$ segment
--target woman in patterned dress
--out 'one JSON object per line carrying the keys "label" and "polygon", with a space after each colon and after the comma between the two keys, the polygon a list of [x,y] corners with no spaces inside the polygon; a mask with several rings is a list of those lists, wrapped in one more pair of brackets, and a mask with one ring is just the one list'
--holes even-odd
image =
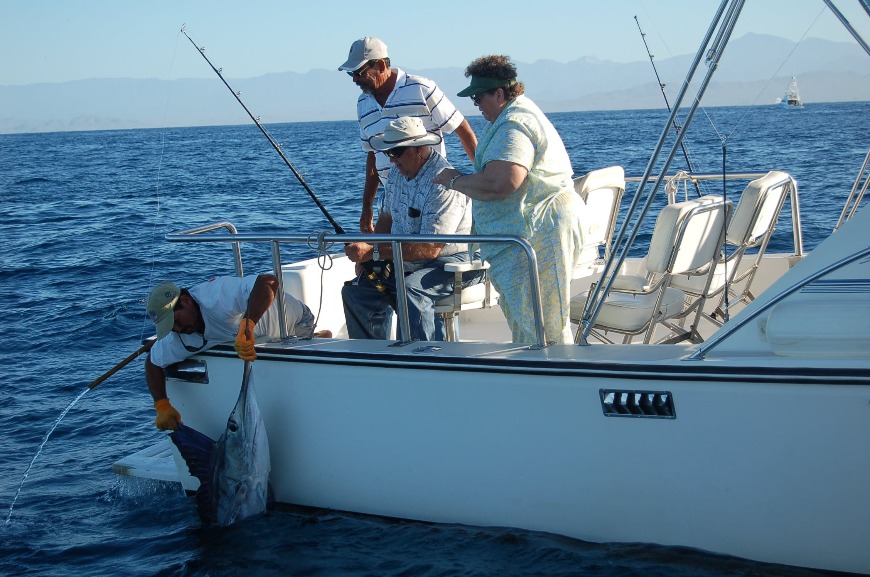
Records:
{"label": "woman in patterned dress", "polygon": [[[469,96],[489,123],[477,145],[473,174],[464,175],[454,169],[445,169],[434,181],[465,194],[472,199],[473,229],[474,234],[515,235],[527,239],[537,255],[546,342],[552,343],[570,342],[570,280],[583,245],[581,220],[584,208],[582,199],[574,192],[571,163],[561,138],[544,114],[524,93],[524,85],[516,80],[516,69],[507,56],[493,55],[475,59],[464,72],[472,81],[458,96]],[[482,256],[489,262],[492,281],[501,298],[500,304],[510,326],[514,343],[532,343],[537,342],[527,261],[520,247],[510,244],[484,243],[481,247]]]}

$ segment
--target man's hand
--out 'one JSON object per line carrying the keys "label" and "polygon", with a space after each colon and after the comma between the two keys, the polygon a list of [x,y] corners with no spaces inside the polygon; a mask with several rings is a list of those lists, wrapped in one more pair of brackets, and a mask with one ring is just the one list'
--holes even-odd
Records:
{"label": "man's hand", "polygon": [[235,349],[239,357],[246,361],[252,361],[256,359],[254,330],[255,322],[248,318],[243,318],[241,322],[238,334],[234,344]]}
{"label": "man's hand", "polygon": [[155,423],[156,428],[160,430],[170,430],[177,431],[178,425],[182,423],[180,414],[170,403],[168,398],[164,398],[155,402],[154,406],[157,412]]}
{"label": "man's hand", "polygon": [[349,243],[344,246],[344,252],[352,262],[358,263],[372,260],[373,252],[373,245],[362,242],[357,242],[353,243]]}

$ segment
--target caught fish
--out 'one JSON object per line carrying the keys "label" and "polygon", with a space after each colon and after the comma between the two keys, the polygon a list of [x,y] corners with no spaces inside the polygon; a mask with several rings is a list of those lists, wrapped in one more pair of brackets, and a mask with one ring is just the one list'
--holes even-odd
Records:
{"label": "caught fish", "polygon": [[241,390],[236,404],[228,420],[226,430],[217,442],[196,430],[181,424],[178,430],[169,435],[187,464],[190,474],[199,479],[200,485],[196,493],[197,509],[203,525],[224,527],[242,519],[264,512],[269,498],[268,478],[271,466],[268,440],[262,417],[253,388],[251,363],[246,361]]}

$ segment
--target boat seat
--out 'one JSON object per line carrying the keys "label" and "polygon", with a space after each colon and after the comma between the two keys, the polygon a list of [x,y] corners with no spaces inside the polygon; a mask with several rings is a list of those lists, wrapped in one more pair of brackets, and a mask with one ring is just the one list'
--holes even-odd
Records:
{"label": "boat seat", "polygon": [[[646,273],[641,275],[617,275],[595,321],[592,334],[604,342],[613,342],[603,334],[611,331],[622,334],[624,343],[630,343],[635,335],[644,333],[644,343],[650,342],[657,325],[664,324],[675,336],[664,342],[676,342],[687,339],[697,342],[702,340],[693,326],[688,330],[674,324],[670,320],[684,317],[695,311],[695,307],[684,308],[686,294],[670,285],[674,276],[706,269],[709,273],[723,243],[725,222],[731,205],[718,196],[711,195],[665,206],[657,218],[645,263]],[[571,321],[581,323],[591,290],[575,296],[571,301]],[[581,331],[578,327],[576,338],[580,336]]]}
{"label": "boat seat", "polygon": [[[785,200],[795,185],[793,179],[785,172],[771,171],[764,176],[749,183],[743,191],[733,216],[729,220],[726,231],[725,243],[732,248],[729,254],[720,256],[707,289],[705,289],[707,279],[705,274],[685,275],[675,275],[671,285],[687,294],[690,298],[705,301],[719,297],[714,311],[702,313],[703,318],[720,327],[727,318],[725,303],[726,298],[725,287],[729,287],[728,295],[736,298],[735,304],[751,302],[754,298],[751,292],[752,282],[766,250]],[[738,275],[741,262],[748,249],[758,247],[754,262]],[[739,292],[734,287],[743,284]],[[706,301],[699,305],[704,308]]]}
{"label": "boat seat", "polygon": [[[583,217],[584,229],[583,234],[584,244],[579,261],[575,267],[574,279],[589,274],[591,266],[609,257],[612,239],[618,217],[621,200],[626,187],[624,170],[620,165],[595,170],[574,179],[574,188],[585,204]],[[601,255],[602,246],[604,250]]]}
{"label": "boat seat", "polygon": [[[454,272],[455,276],[454,283],[454,293],[436,301],[434,307],[436,314],[441,314],[445,321],[446,341],[459,341],[459,315],[461,311],[488,308],[496,305],[498,300],[498,294],[492,286],[487,273],[489,263],[479,260],[473,260],[464,262],[448,263],[444,265],[445,271]],[[484,270],[484,277],[482,281],[463,288],[462,283],[463,273],[472,270]]]}

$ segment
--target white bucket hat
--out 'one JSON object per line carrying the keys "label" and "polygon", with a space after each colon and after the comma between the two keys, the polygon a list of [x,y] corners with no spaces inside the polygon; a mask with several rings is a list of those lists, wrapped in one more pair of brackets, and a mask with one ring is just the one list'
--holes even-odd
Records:
{"label": "white bucket hat", "polygon": [[378,60],[388,58],[387,45],[378,38],[366,36],[354,42],[350,49],[347,61],[338,68],[339,71],[353,71],[358,69],[367,62],[371,60]]}
{"label": "white bucket hat", "polygon": [[427,132],[421,119],[416,117],[400,117],[390,122],[382,135],[373,136],[369,141],[374,150],[383,151],[399,147],[416,147],[440,144],[443,138],[438,134]]}

